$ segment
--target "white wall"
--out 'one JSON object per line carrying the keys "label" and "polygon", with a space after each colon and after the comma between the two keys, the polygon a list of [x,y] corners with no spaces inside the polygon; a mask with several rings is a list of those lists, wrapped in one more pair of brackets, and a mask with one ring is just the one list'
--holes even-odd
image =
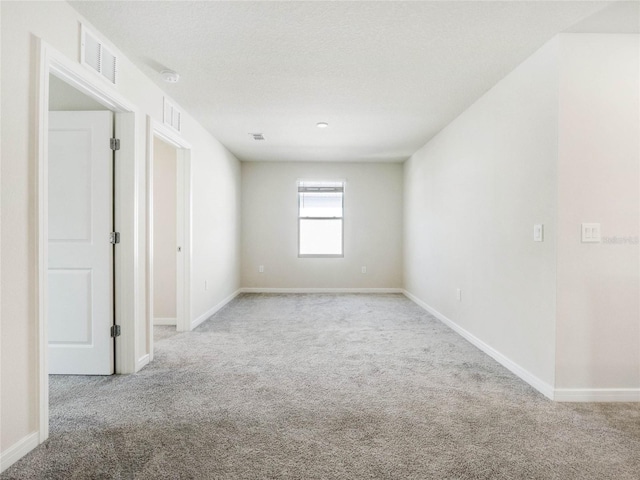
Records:
{"label": "white wall", "polygon": [[[19,442],[38,429],[37,415],[36,338],[37,317],[36,306],[36,245],[36,182],[35,93],[38,86],[35,53],[35,38],[41,38],[72,61],[77,62],[79,49],[79,23],[84,21],[70,5],[64,2],[1,2],[2,78],[2,125],[1,205],[2,227],[0,254],[3,274],[0,287],[1,363],[0,449],[3,455]],[[193,233],[193,257],[191,311],[194,318],[203,315],[239,288],[240,204],[240,162],[185,112],[183,116],[183,136],[192,145]],[[161,122],[163,92],[124,57],[120,60],[118,92],[136,107],[136,166],[138,177],[138,254],[140,270],[137,298],[136,358],[143,358],[147,353],[145,317],[145,202],[146,114]],[[204,279],[208,279],[208,291],[204,289]]]}
{"label": "white wall", "polygon": [[[558,126],[558,42],[554,39],[515,69],[408,160],[405,164],[405,257],[404,266],[406,290],[456,324],[508,358],[545,384],[553,386],[555,373],[556,213]],[[533,243],[533,224],[545,225],[545,242]],[[462,289],[462,302],[457,302],[456,291]]]}
{"label": "white wall", "polygon": [[[560,116],[558,232],[558,276],[557,387],[562,389],[627,388],[640,388],[640,247],[638,243],[640,212],[640,35],[598,35],[576,34],[560,36]],[[603,239],[618,243],[583,244],[580,240],[580,226],[582,222],[601,222]]]}
{"label": "white wall", "polygon": [[[589,34],[560,34],[512,72],[422,148],[405,165],[405,287],[410,293],[494,350],[508,364],[522,368],[519,373],[549,395],[560,400],[638,400],[640,396],[640,134],[640,52],[638,35]],[[603,244],[582,244],[580,237],[581,222],[600,222],[602,227]],[[532,242],[533,223],[545,224],[545,242]],[[456,302],[455,288],[463,288],[462,302]]]}
{"label": "white wall", "polygon": [[163,320],[172,319],[174,325],[176,318],[176,306],[177,226],[176,208],[177,172],[177,152],[175,148],[154,137],[153,154],[154,158],[153,191],[154,224],[153,247],[154,301],[153,305],[154,317]]}
{"label": "white wall", "polygon": [[[191,314],[192,320],[205,317],[240,288],[241,216],[241,164],[219,142],[202,129],[199,135],[193,137],[194,151],[191,158],[192,163],[193,219],[192,246],[191,300]],[[209,155],[204,156],[195,151],[195,144]]]}
{"label": "white wall", "polygon": [[[244,287],[255,288],[400,288],[402,284],[402,164],[369,163],[364,164],[346,163],[267,162],[262,163],[242,162],[242,282]],[[344,258],[297,258],[297,183],[298,179],[311,180],[346,180],[344,204]],[[264,265],[265,273],[258,273],[258,265]],[[361,274],[361,266],[367,266],[367,274]]]}

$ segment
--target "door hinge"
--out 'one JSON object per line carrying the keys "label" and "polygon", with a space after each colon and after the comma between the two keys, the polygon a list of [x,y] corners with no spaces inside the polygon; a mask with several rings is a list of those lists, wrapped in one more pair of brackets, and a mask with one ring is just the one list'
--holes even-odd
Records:
{"label": "door hinge", "polygon": [[115,151],[119,150],[120,148],[120,139],[112,138],[110,140],[110,148]]}
{"label": "door hinge", "polygon": [[110,243],[115,245],[116,244],[120,243],[120,233],[118,232],[111,232],[110,235]]}
{"label": "door hinge", "polygon": [[112,326],[111,327],[111,337],[117,337],[121,335],[121,329],[120,325],[114,325]]}

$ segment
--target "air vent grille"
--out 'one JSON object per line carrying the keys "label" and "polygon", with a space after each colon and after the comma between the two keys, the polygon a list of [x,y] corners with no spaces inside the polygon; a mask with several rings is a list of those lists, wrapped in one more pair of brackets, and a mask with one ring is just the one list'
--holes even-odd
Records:
{"label": "air vent grille", "polygon": [[85,65],[108,80],[111,83],[115,85],[117,76],[117,58],[114,52],[104,45],[94,34],[89,31],[82,24],[81,29],[81,63]]}
{"label": "air vent grille", "polygon": [[85,34],[83,44],[84,49],[83,62],[88,66],[95,70],[95,71],[100,72],[101,60],[101,45],[93,36]]}
{"label": "air vent grille", "polygon": [[264,135],[261,133],[249,133],[253,138],[253,139],[257,141],[261,141],[265,140]]}
{"label": "air vent grille", "polygon": [[181,112],[171,101],[164,97],[163,118],[163,123],[171,127],[180,133],[181,127]]}
{"label": "air vent grille", "polygon": [[102,48],[101,63],[101,74],[106,78],[112,83],[115,84],[116,82],[116,64],[117,60],[115,55],[111,54],[113,53],[103,46]]}

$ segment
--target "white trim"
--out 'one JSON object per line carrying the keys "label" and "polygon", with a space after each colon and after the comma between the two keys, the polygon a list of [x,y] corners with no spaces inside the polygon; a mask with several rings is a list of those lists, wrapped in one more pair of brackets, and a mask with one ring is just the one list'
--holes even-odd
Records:
{"label": "white trim", "polygon": [[239,289],[224,299],[216,305],[201,315],[191,322],[191,329],[195,329],[197,327],[221,309],[227,304],[231,301],[243,291],[243,289]]}
{"label": "white trim", "polygon": [[171,318],[167,317],[155,317],[153,323],[154,325],[175,326],[177,325],[177,320],[175,317]]}
{"label": "white trim", "polygon": [[116,279],[115,285],[116,317],[118,324],[121,325],[122,334],[116,338],[116,374],[135,374],[137,361],[136,338],[138,329],[139,309],[140,260],[139,249],[139,200],[140,194],[138,182],[140,163],[136,154],[136,144],[137,134],[135,113],[125,112],[115,112],[115,136],[121,140],[121,148],[115,154],[115,173],[114,180],[116,191],[114,204],[116,225],[116,231],[120,232],[122,241],[115,249]]}
{"label": "white trim", "polygon": [[146,247],[146,264],[145,279],[146,289],[145,293],[146,311],[146,316],[145,320],[146,328],[146,349],[150,356],[152,362],[154,354],[153,345],[154,304],[153,291],[153,261],[154,257],[153,240],[153,224],[154,220],[153,215],[154,204],[153,199],[153,183],[154,179],[153,170],[153,140],[154,120],[147,114],[146,129],[147,127],[146,164],[146,186],[147,190],[146,201],[146,238],[147,242]]}
{"label": "white trim", "polygon": [[37,238],[38,244],[37,275],[38,353],[36,366],[38,378],[38,414],[39,442],[43,442],[48,438],[49,430],[49,388],[48,365],[48,324],[47,320],[48,290],[47,276],[48,264],[48,241],[44,232],[48,232],[48,202],[44,200],[48,199],[48,165],[46,159],[46,147],[48,143],[48,115],[50,58],[50,50],[41,40],[37,39],[38,68],[39,86],[37,90],[36,111],[35,120],[36,124],[38,165],[38,196],[37,200],[38,216],[38,231]]}
{"label": "white trim", "polygon": [[388,293],[403,293],[403,289],[399,288],[273,288],[251,287],[244,287],[239,290],[243,293],[375,293],[379,294]]}
{"label": "white trim", "polygon": [[48,344],[47,293],[48,245],[46,233],[48,229],[48,167],[47,163],[48,145],[49,75],[53,75],[128,120],[131,130],[127,134],[124,151],[129,152],[130,158],[120,152],[121,163],[125,165],[132,177],[126,177],[128,185],[118,185],[116,199],[116,217],[122,222],[127,214],[132,217],[128,227],[129,235],[123,237],[121,248],[134,253],[131,258],[121,255],[123,262],[117,264],[116,275],[122,276],[120,284],[116,283],[116,295],[121,294],[117,300],[118,310],[123,316],[117,317],[122,329],[122,335],[117,340],[117,373],[129,373],[135,371],[135,354],[137,279],[137,240],[138,236],[137,211],[130,211],[137,208],[137,174],[135,150],[135,117],[138,113],[135,107],[120,95],[112,86],[99,81],[89,70],[67,58],[40,38],[36,38],[37,94],[34,117],[36,137],[35,151],[37,156],[37,234],[35,238],[38,256],[36,267],[37,289],[36,293],[38,322],[36,344],[38,349],[36,361],[37,375],[38,421],[38,440],[41,444],[49,437],[49,419]]}
{"label": "white trim", "polygon": [[6,470],[12,465],[39,445],[39,432],[32,432],[5,450],[4,452],[0,453],[0,474]]}
{"label": "white trim", "polygon": [[606,389],[555,389],[553,400],[560,402],[640,402],[640,388],[631,389],[627,388],[610,388]]}
{"label": "white trim", "polygon": [[461,336],[509,370],[548,398],[554,400],[554,387],[540,379],[498,351],[455,323],[451,320],[406,290],[402,290],[405,296],[424,309]]}
{"label": "white trim", "polygon": [[144,367],[149,364],[150,360],[150,356],[149,354],[145,354],[137,360],[136,365],[136,371],[140,370]]}
{"label": "white trim", "polygon": [[158,122],[150,117],[147,118],[151,121],[151,125],[153,129],[153,135],[176,148],[177,149],[192,149],[191,144],[181,137],[180,133],[179,133]]}
{"label": "white trim", "polygon": [[[46,77],[50,73],[94,100],[115,112],[136,112],[135,107],[119,93],[111,83],[101,81],[95,82],[99,77],[95,76],[94,72],[70,61],[67,57],[58,52],[44,41],[40,40],[40,48],[41,56],[44,52],[45,68],[40,71],[40,81],[46,72]],[[47,98],[48,96],[48,77],[47,79]]]}

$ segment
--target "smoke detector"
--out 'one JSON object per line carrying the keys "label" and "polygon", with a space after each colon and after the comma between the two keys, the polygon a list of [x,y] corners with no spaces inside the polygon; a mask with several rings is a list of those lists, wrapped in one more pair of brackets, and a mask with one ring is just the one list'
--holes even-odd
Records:
{"label": "smoke detector", "polygon": [[180,77],[178,73],[172,70],[167,69],[160,72],[162,77],[165,82],[170,83],[176,83],[178,82]]}

